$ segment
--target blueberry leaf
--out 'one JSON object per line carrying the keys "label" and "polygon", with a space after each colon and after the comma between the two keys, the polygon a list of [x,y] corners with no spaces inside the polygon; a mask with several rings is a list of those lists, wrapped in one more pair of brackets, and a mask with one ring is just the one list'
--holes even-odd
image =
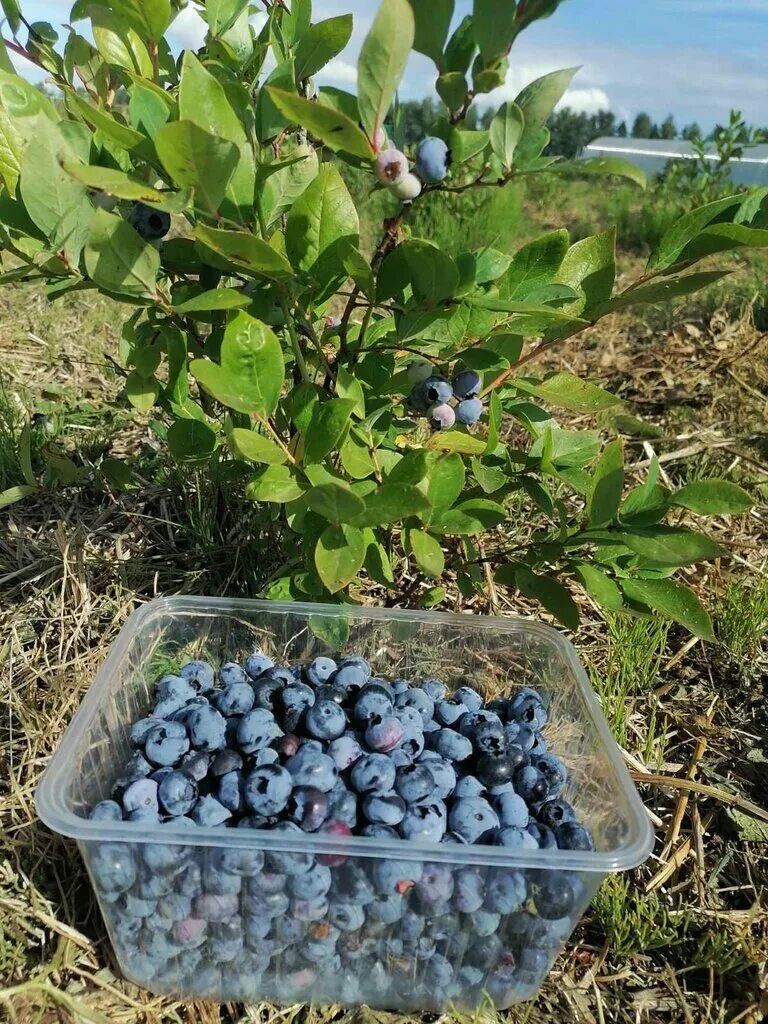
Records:
{"label": "blueberry leaf", "polygon": [[142,239],[132,227],[123,219],[102,209],[94,211],[90,233],[84,254],[86,268],[91,279],[101,288],[113,294],[148,298],[153,298],[156,292],[157,275],[160,267],[160,258],[156,249]]}
{"label": "blueberry leaf", "polygon": [[672,505],[685,508],[702,515],[729,515],[746,513],[753,507],[754,503],[749,493],[741,487],[729,481],[720,479],[697,480],[672,493],[669,500]]}
{"label": "blueberry leaf", "polygon": [[171,453],[180,461],[199,461],[207,458],[215,451],[217,440],[216,433],[206,424],[194,419],[178,419],[169,427],[166,439]]}
{"label": "blueberry leaf", "polygon": [[705,640],[714,641],[712,622],[709,615],[697,597],[688,587],[670,580],[632,579],[620,580],[621,589],[628,599],[635,601],[684,626],[693,634]]}
{"label": "blueberry leaf", "polygon": [[587,511],[591,526],[602,526],[612,521],[618,512],[624,481],[624,463],[623,446],[621,440],[617,439],[608,445],[599,459],[592,476],[591,487],[587,502]]}
{"label": "blueberry leaf", "polygon": [[415,25],[413,11],[408,0],[383,0],[368,34],[363,42],[358,61],[358,100],[361,119],[369,138],[374,139],[379,128],[383,126],[403,74],[415,38]]}
{"label": "blueberry leaf", "polygon": [[438,540],[430,534],[422,530],[410,529],[407,533],[407,543],[419,568],[428,576],[439,579],[444,571],[445,559],[443,551]]}
{"label": "blueberry leaf", "polygon": [[284,464],[287,460],[287,455],[284,450],[269,438],[253,430],[242,428],[235,428],[228,434],[228,441],[231,448],[237,456],[251,462],[272,465]]}
{"label": "blueberry leaf", "polygon": [[356,577],[364,562],[366,549],[362,532],[357,527],[347,524],[329,525],[321,535],[315,548],[315,565],[321,580],[327,589],[333,594],[344,588]]}
{"label": "blueberry leaf", "polygon": [[365,135],[352,120],[343,113],[323,104],[311,102],[299,96],[273,86],[266,86],[266,92],[277,110],[291,123],[299,125],[333,151],[345,153],[363,160],[372,160],[374,155],[370,144]]}
{"label": "blueberry leaf", "polygon": [[299,42],[295,56],[295,70],[297,82],[306,79],[316,74],[331,60],[345,48],[351,36],[353,24],[352,14],[345,14],[330,18],[310,26]]}

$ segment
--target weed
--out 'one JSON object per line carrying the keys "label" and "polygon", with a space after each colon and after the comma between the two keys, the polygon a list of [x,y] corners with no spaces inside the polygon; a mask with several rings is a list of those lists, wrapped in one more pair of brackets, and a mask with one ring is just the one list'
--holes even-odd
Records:
{"label": "weed", "polygon": [[716,596],[714,611],[715,632],[718,643],[737,667],[740,673],[748,677],[755,668],[754,661],[761,644],[768,634],[768,577],[763,576],[750,583],[741,579],[729,581],[722,592]]}
{"label": "weed", "polygon": [[[627,618],[611,616],[607,622],[609,641],[606,661],[602,670],[592,669],[591,678],[601,700],[604,712],[618,742],[623,746],[627,744],[629,718],[633,708],[633,699],[648,693],[658,677],[665,649],[669,625],[663,621]],[[651,707],[647,724],[646,748],[655,746],[656,734],[655,707]]]}
{"label": "weed", "polygon": [[613,958],[623,959],[639,953],[647,954],[653,950],[674,948],[686,942],[692,922],[692,914],[672,914],[656,893],[644,894],[636,887],[628,876],[611,876],[596,893],[592,907],[595,918],[599,923],[610,946]]}

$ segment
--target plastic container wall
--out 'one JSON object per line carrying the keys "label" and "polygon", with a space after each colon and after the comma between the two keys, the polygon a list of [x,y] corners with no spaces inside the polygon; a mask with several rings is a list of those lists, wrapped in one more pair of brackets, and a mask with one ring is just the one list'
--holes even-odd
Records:
{"label": "plastic container wall", "polygon": [[[571,645],[555,630],[527,621],[387,610],[198,598],[173,598],[147,604],[127,622],[43,777],[36,797],[39,815],[53,830],[78,840],[123,974],[132,981],[160,993],[219,1000],[366,1004],[396,1010],[476,1008],[488,994],[499,1009],[534,995],[607,872],[634,867],[647,857],[652,839],[648,820]],[[450,688],[469,683],[490,699],[532,685],[550,698],[548,744],[567,764],[570,776],[565,795],[595,837],[595,852],[527,850],[305,835],[291,839],[264,831],[89,821],[88,808],[110,795],[113,780],[130,754],[129,727],[151,707],[155,679],[185,661],[201,656],[215,664],[245,658],[257,645],[280,662],[304,661],[321,654],[362,654],[384,678],[441,678]]]}

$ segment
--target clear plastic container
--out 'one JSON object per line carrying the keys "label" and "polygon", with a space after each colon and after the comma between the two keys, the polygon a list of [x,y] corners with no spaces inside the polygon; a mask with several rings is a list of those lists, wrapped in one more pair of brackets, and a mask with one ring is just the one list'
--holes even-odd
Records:
{"label": "clear plastic container", "polygon": [[[157,993],[217,1000],[365,1004],[404,1011],[478,1007],[489,996],[500,1009],[534,995],[606,874],[635,867],[647,857],[653,841],[649,821],[572,646],[553,628],[522,620],[368,608],[182,597],[153,601],[134,613],[125,625],[43,777],[36,795],[38,814],[51,829],[76,840],[90,874],[120,967],[126,978]],[[94,803],[109,796],[113,781],[130,753],[129,727],[149,709],[157,676],[190,658],[203,657],[215,664],[245,658],[257,645],[280,661],[302,661],[320,654],[357,653],[368,657],[376,674],[418,680],[435,675],[451,687],[469,682],[491,698],[530,685],[548,694],[551,704],[546,739],[567,765],[571,776],[565,795],[595,836],[596,852],[528,850],[305,835],[292,838],[263,831],[92,821],[85,816]],[[296,898],[297,876],[319,864],[332,873],[333,924]],[[503,890],[507,903],[498,914],[456,911],[457,894],[468,889],[482,894]],[[401,862],[402,904],[383,908],[376,899],[385,864]],[[98,882],[107,875],[119,879],[120,896]]]}

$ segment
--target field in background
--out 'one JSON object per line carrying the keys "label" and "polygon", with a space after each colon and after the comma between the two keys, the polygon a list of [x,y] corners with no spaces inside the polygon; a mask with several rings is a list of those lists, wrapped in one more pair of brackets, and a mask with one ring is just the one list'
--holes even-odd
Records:
{"label": "field in background", "polygon": [[[711,646],[692,640],[678,627],[605,618],[583,600],[584,625],[576,641],[635,778],[654,777],[641,790],[659,835],[653,858],[642,870],[606,883],[537,1001],[502,1015],[516,1022],[663,1022],[755,1024],[768,1014],[768,814],[758,814],[768,785],[768,649],[768,579],[766,575],[768,472],[768,260],[736,257],[733,277],[695,300],[610,318],[577,345],[552,355],[550,363],[608,384],[626,400],[626,413],[645,422],[626,443],[637,479],[654,452],[673,482],[723,474],[749,488],[760,503],[751,514],[729,523],[715,520],[710,526],[730,557],[691,573],[689,582],[708,594],[718,641]],[[23,483],[26,467],[47,487],[40,495],[0,511],[0,700],[11,712],[0,728],[0,1018],[28,1022],[260,1021],[386,1021],[392,1016],[360,1010],[182,1005],[152,997],[115,977],[106,938],[76,851],[35,822],[32,795],[37,778],[110,643],[134,603],[162,593],[257,593],[279,566],[274,545],[250,542],[268,529],[259,513],[234,495],[221,466],[205,477],[166,465],[157,437],[141,418],[118,401],[123,379],[116,358],[121,309],[81,292],[50,306],[36,289],[15,287],[0,291],[0,490]],[[574,239],[619,224],[620,274],[628,280],[640,272],[644,252],[679,212],[665,199],[630,187],[552,176],[531,185],[488,190],[460,220],[448,196],[433,197],[419,208],[413,227],[454,254],[488,239],[509,252],[541,229],[568,226]],[[490,583],[485,599],[467,603],[449,585],[444,608],[485,613],[535,613]],[[104,458],[127,455],[133,460],[133,481],[119,491],[103,475]],[[61,474],[77,474],[77,483],[52,487],[43,475],[42,450],[62,456]],[[388,199],[373,196],[363,237],[371,249]],[[20,444],[23,424],[32,416],[29,453]],[[382,601],[374,587],[363,599]]]}

